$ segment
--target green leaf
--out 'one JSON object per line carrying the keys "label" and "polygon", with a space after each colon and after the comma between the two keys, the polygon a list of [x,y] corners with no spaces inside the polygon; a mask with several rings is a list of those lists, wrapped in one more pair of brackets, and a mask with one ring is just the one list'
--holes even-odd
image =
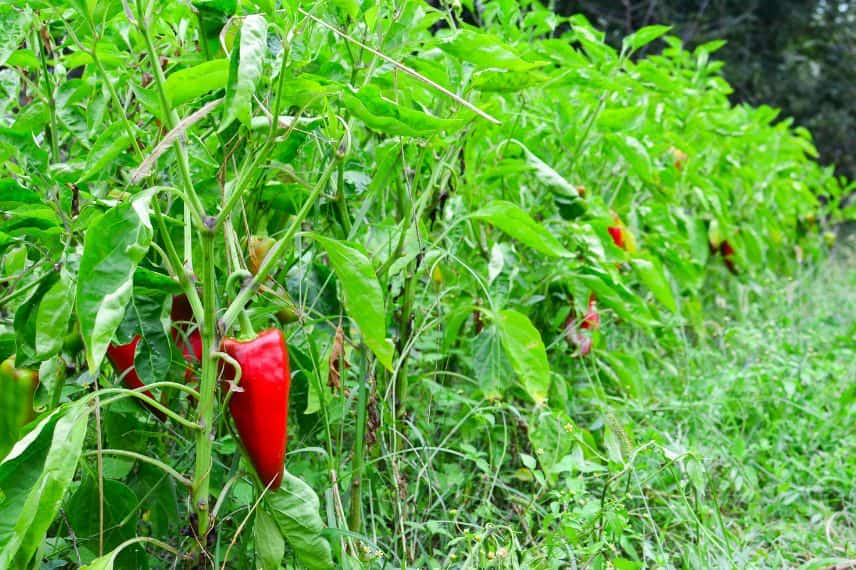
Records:
{"label": "green leaf", "polygon": [[539,71],[504,71],[492,69],[486,69],[475,74],[473,78],[472,88],[484,92],[517,92],[549,81],[550,77],[546,74]]}
{"label": "green leaf", "polygon": [[32,366],[40,361],[36,346],[37,338],[37,315],[40,304],[47,293],[58,281],[59,275],[52,272],[42,277],[37,289],[17,310],[15,314],[14,325],[16,336],[16,361],[19,366]]}
{"label": "green leaf", "polygon": [[335,7],[343,11],[348,16],[353,20],[359,15],[360,5],[358,0],[333,0],[332,3]]}
{"label": "green leaf", "polygon": [[621,283],[615,280],[607,273],[597,267],[581,267],[575,278],[596,294],[599,303],[613,310],[622,318],[642,326],[653,326],[660,323],[651,315],[648,307],[639,296],[630,291]]}
{"label": "green leaf", "polygon": [[124,542],[111,551],[104,555],[93,560],[87,565],[82,566],[80,570],[113,570],[118,564],[120,568],[141,567],[148,567],[148,565],[142,566],[140,564],[134,565],[130,565],[125,561],[120,558],[128,547],[140,542],[153,540],[145,537],[136,537]]}
{"label": "green leaf", "polygon": [[640,280],[653,294],[655,298],[673,313],[677,313],[677,304],[672,289],[661,264],[655,259],[636,258],[632,260],[632,264]]}
{"label": "green leaf", "polygon": [[656,25],[650,25],[642,28],[630,35],[625,37],[622,42],[624,50],[629,50],[631,53],[652,42],[669,32],[672,26]]}
{"label": "green leaf", "polygon": [[300,479],[284,470],[281,488],[265,496],[264,502],[281,534],[288,542],[302,564],[310,570],[332,569],[334,565],[330,545],[322,535],[324,527],[319,511],[320,505],[319,500],[313,489]]}
{"label": "green leaf", "polygon": [[285,545],[283,537],[276,523],[271,515],[270,516],[264,508],[260,508],[256,511],[253,531],[253,535],[256,553],[261,562],[261,570],[276,570],[280,567],[280,563],[285,553]]}
{"label": "green leaf", "polygon": [[6,499],[0,503],[0,568],[25,567],[41,545],[49,528],[55,517],[75,473],[85,437],[90,407],[85,403],[75,403],[57,409],[45,418],[26,436],[17,443],[0,465],[0,495]]}
{"label": "green leaf", "polygon": [[157,291],[145,291],[138,287],[135,280],[135,294],[128,308],[132,313],[138,325],[141,338],[135,353],[134,365],[138,375],[144,383],[154,382],[165,377],[171,365],[171,340],[161,319],[164,307],[164,300],[162,296],[156,296]]}
{"label": "green leaf", "polygon": [[550,166],[533,153],[525,144],[515,139],[511,139],[509,142],[516,144],[522,149],[526,157],[526,163],[535,173],[538,179],[550,190],[561,195],[569,197],[579,198],[579,194],[575,186],[570,183]]}
{"label": "green leaf", "polygon": [[[135,536],[138,519],[136,512],[140,505],[139,498],[128,486],[119,481],[105,478],[103,484],[104,526],[104,550],[112,550]],[[98,484],[96,477],[88,476],[82,483],[68,501],[65,511],[69,522],[80,544],[97,553],[99,546],[99,510],[90,507],[100,501]],[[122,549],[117,559],[125,568],[140,567],[135,563],[135,555],[141,554],[139,548]]]}
{"label": "green leaf", "polygon": [[498,327],[495,323],[483,329],[473,340],[473,365],[476,377],[484,397],[488,399],[499,399],[511,383],[512,375],[512,369],[509,361],[502,349],[502,344]]}
{"label": "green leaf", "polygon": [[527,316],[513,310],[504,310],[497,314],[497,321],[503,346],[515,372],[522,382],[524,388],[531,398],[539,405],[546,401],[551,381],[550,370],[545,347],[539,333]]}
{"label": "green leaf", "polygon": [[542,66],[542,63],[533,63],[525,60],[510,46],[501,41],[498,37],[484,32],[465,29],[461,29],[451,38],[439,44],[439,48],[456,58],[473,64],[479,69],[504,69],[512,71],[526,71]]}
{"label": "green leaf", "polygon": [[202,95],[220,89],[225,88],[229,79],[229,60],[223,58],[205,62],[192,67],[179,70],[170,74],[165,83],[165,90],[172,106],[178,106],[193,100]]}
{"label": "green leaf", "polygon": [[607,140],[616,146],[618,151],[631,167],[632,171],[642,179],[647,181],[652,180],[652,170],[651,159],[645,146],[639,140],[632,136],[624,134],[608,135]]}
{"label": "green leaf", "polygon": [[235,119],[240,120],[245,126],[249,127],[251,122],[252,97],[262,73],[265,55],[267,51],[267,23],[263,15],[255,14],[243,18],[243,24],[239,31],[237,40],[231,55],[226,93],[224,116],[220,127],[221,131],[228,127]]}
{"label": "green leaf", "polygon": [[137,196],[132,202],[117,205],[90,226],[86,233],[77,286],[77,313],[80,321],[81,333],[85,342],[88,366],[93,377],[97,374],[109,344],[117,328],[123,319],[126,307],[131,297],[134,271],[147,252],[152,238],[152,231],[148,211],[148,205],[152,195],[148,193]]}
{"label": "green leaf", "polygon": [[36,317],[36,323],[35,350],[40,360],[45,360],[61,351],[74,303],[74,279],[64,266],[60,272],[60,277],[45,294],[39,305]]}
{"label": "green leaf", "polygon": [[572,255],[549,231],[530,217],[527,212],[511,202],[503,201],[493,201],[470,216],[473,218],[487,221],[512,237],[532,248],[544,254],[559,257],[571,257]]}
{"label": "green leaf", "polygon": [[458,131],[465,125],[465,121],[458,119],[443,119],[401,104],[397,104],[382,96],[379,86],[369,84],[357,91],[345,91],[343,95],[343,101],[347,109],[354,115],[365,123],[371,129],[391,135],[400,136],[427,137],[445,131],[450,133]]}
{"label": "green leaf", "polygon": [[84,171],[78,180],[78,183],[83,182],[103,173],[106,167],[128,148],[131,143],[131,137],[122,123],[115,123],[100,134],[87,155],[86,164]]}
{"label": "green leaf", "polygon": [[393,348],[392,341],[386,338],[385,304],[382,290],[370,261],[364,254],[351,245],[315,234],[309,234],[326,250],[333,270],[339,279],[344,293],[345,303],[349,313],[358,326],[366,344],[375,354],[380,362],[388,369],[392,370]]}
{"label": "green leaf", "polygon": [[28,9],[13,9],[11,5],[7,5],[0,8],[0,40],[0,66],[3,66],[12,53],[16,51],[28,32],[32,17],[32,12]]}

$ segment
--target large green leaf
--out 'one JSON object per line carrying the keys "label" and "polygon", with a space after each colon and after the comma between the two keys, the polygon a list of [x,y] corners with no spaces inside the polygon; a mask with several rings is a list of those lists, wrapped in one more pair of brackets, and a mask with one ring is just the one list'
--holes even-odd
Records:
{"label": "large green leaf", "polygon": [[383,293],[370,261],[362,252],[352,245],[315,234],[310,234],[327,252],[331,265],[341,284],[348,312],[359,327],[365,343],[375,354],[380,362],[388,369],[392,370],[393,348],[392,341],[386,338],[385,306]]}
{"label": "large green leaf", "polygon": [[494,323],[486,327],[473,340],[473,366],[479,386],[485,398],[492,399],[500,398],[511,382],[513,376],[511,366],[508,358],[503,350],[498,326]]}
{"label": "large green leaf", "polygon": [[115,123],[100,134],[87,155],[85,169],[77,182],[84,182],[102,173],[107,166],[121,154],[125,152],[131,143],[131,137],[122,123]]}
{"label": "large green leaf", "polygon": [[474,218],[487,221],[512,237],[540,252],[549,255],[559,257],[571,257],[572,255],[548,230],[534,220],[520,207],[510,202],[497,200],[490,203],[470,216]]}
{"label": "large green leaf", "polygon": [[316,493],[303,481],[284,470],[282,484],[279,489],[268,494],[264,500],[264,505],[271,515],[282,536],[286,539],[302,564],[310,570],[332,569],[334,565],[330,545],[322,535],[324,525],[319,514],[320,503]]}
{"label": "large green leaf", "polygon": [[425,137],[445,131],[450,132],[458,131],[465,125],[465,121],[458,119],[448,119],[440,118],[394,102],[382,96],[380,89],[376,85],[368,84],[358,91],[352,92],[346,91],[343,96],[344,104],[351,113],[360,119],[370,128],[389,135],[404,136]]}
{"label": "large green leaf", "polygon": [[625,37],[622,41],[622,45],[624,49],[633,52],[654,41],[669,32],[672,27],[661,25],[650,25],[642,28],[630,35]]}
{"label": "large green leaf", "polygon": [[42,543],[73,478],[82,449],[90,408],[86,403],[75,403],[56,410],[45,418],[26,436],[19,441],[0,465],[0,495],[4,500],[0,502],[0,568],[25,567]]}
{"label": "large green leaf", "polygon": [[4,65],[11,54],[16,51],[18,47],[27,34],[32,17],[32,12],[28,9],[14,9],[11,3],[0,8],[0,30],[2,30],[2,34],[0,34],[0,66]]}
{"label": "large green leaf", "polygon": [[544,344],[538,331],[526,315],[513,310],[504,310],[497,314],[497,321],[503,346],[515,372],[520,379],[524,388],[531,398],[539,405],[546,401],[550,385],[550,368]]}
{"label": "large green leaf", "polygon": [[600,269],[593,267],[581,267],[576,274],[575,278],[596,294],[599,303],[613,310],[624,319],[642,326],[653,326],[660,323],[652,316],[646,303],[637,295],[632,292],[620,282],[615,280],[607,273]]}
{"label": "large green leaf", "polygon": [[229,60],[223,58],[205,62],[197,65],[174,72],[166,79],[165,90],[172,106],[182,105],[206,93],[226,87],[229,77]]}
{"label": "large green leaf", "polygon": [[[136,512],[140,505],[140,500],[130,488],[122,482],[105,478],[103,482],[103,497],[104,531],[103,538],[104,550],[112,550],[135,536],[138,519]],[[72,528],[79,543],[92,551],[97,552],[99,547],[99,536],[100,514],[98,509],[91,507],[98,504],[101,499],[97,478],[89,476],[85,479],[68,501],[66,509],[68,521]],[[136,557],[141,554],[139,547],[122,550],[117,559],[126,567],[140,567]]]}
{"label": "large green leaf", "polygon": [[60,272],[59,278],[41,299],[36,316],[36,329],[35,344],[36,352],[40,359],[44,360],[60,352],[74,305],[74,290],[75,286],[74,277],[64,266]]}
{"label": "large green leaf", "polygon": [[164,298],[155,291],[139,287],[138,272],[134,278],[135,286],[135,294],[127,309],[141,336],[134,360],[136,370],[141,380],[145,383],[155,382],[165,377],[169,370],[171,363],[171,341],[163,322],[162,317],[164,305]]}
{"label": "large green leaf", "polygon": [[636,258],[631,262],[640,280],[653,294],[655,298],[673,313],[677,313],[677,304],[669,282],[661,264],[655,259]]}
{"label": "large green leaf", "polygon": [[52,272],[42,277],[35,291],[17,310],[15,314],[14,325],[16,336],[17,362],[19,366],[31,366],[38,363],[40,359],[36,348],[37,326],[37,314],[40,304],[47,293],[58,280],[59,275]]}
{"label": "large green leaf", "polygon": [[285,545],[283,537],[274,519],[263,507],[256,511],[253,529],[253,537],[257,556],[260,560],[262,570],[277,570],[280,566],[284,553]]}
{"label": "large green leaf", "polygon": [[522,149],[525,155],[527,164],[535,173],[537,178],[552,192],[568,197],[579,198],[579,194],[576,187],[569,182],[549,165],[532,152],[525,144],[515,139],[511,139],[509,142],[514,143]]}
{"label": "large green leaf", "polygon": [[236,119],[240,120],[245,126],[249,127],[251,122],[251,111],[252,97],[262,73],[267,46],[267,23],[263,15],[255,14],[245,17],[231,55],[226,93],[224,116],[220,129],[225,129]]}
{"label": "large green leaf", "polygon": [[473,64],[480,69],[504,69],[512,71],[527,71],[543,65],[542,63],[535,63],[527,61],[517,54],[516,50],[493,35],[478,31],[466,29],[461,29],[452,37],[438,45],[443,51],[459,59]]}
{"label": "large green leaf", "polygon": [[134,271],[147,252],[153,235],[147,208],[152,195],[147,193],[138,196],[132,202],[120,204],[110,210],[90,226],[86,234],[77,287],[77,310],[81,331],[86,347],[87,360],[91,374],[96,375],[113,335],[124,317],[126,307],[131,297]]}

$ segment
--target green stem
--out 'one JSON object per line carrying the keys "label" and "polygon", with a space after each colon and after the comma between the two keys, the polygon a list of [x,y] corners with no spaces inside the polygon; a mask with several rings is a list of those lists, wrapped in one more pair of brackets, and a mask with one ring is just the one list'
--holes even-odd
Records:
{"label": "green stem", "polygon": [[[166,79],[160,66],[158,57],[150,35],[151,22],[146,21],[141,0],[138,0],[138,29],[143,37],[151,64],[155,84],[165,121],[170,130],[174,129],[179,121],[177,113],[172,109],[165,88]],[[184,187],[186,207],[190,207],[195,213],[199,219],[204,220],[206,216],[204,205],[196,192],[192,181],[187,154],[179,139],[172,144],[178,159],[179,170]],[[189,221],[186,215],[185,224]],[[186,258],[190,252],[185,252]]]}
{"label": "green stem", "polygon": [[181,553],[176,549],[164,542],[154,538],[141,536],[130,539],[122,543],[117,547],[112,552],[109,556],[113,556],[122,550],[134,544],[141,543],[150,543],[170,553],[178,558],[185,559],[188,557]]}
{"label": "green stem", "polygon": [[[365,432],[367,411],[367,398],[368,385],[367,378],[369,374],[370,364],[367,358],[365,364],[365,369],[361,375],[359,390],[356,431],[354,445],[354,452],[351,477],[351,491],[349,521],[350,532],[360,533],[362,525],[362,513],[361,486],[364,463]],[[340,366],[340,370],[344,370],[344,366]]]}
{"label": "green stem", "polygon": [[[120,119],[127,133],[130,138],[136,155],[139,161],[143,159],[143,153],[138,141],[134,129],[129,120],[113,83],[110,79],[104,66],[97,53],[97,31],[94,23],[90,20],[90,26],[93,38],[93,44],[91,50],[86,50],[89,54],[96,66],[110,94],[113,103],[120,116]],[[65,26],[77,43],[77,39],[71,27]]]}
{"label": "green stem", "polygon": [[198,522],[198,532],[200,537],[205,537],[209,529],[209,501],[210,473],[212,465],[212,444],[217,432],[213,421],[216,386],[218,371],[215,357],[217,336],[216,325],[216,286],[214,266],[214,233],[206,230],[202,235],[203,297],[204,316],[200,323],[202,342],[202,373],[200,383],[200,395],[197,412],[198,423],[201,429],[197,434],[196,443],[196,462],[192,490],[192,499]]}
{"label": "green stem", "polygon": [[340,161],[338,166],[337,187],[335,202],[340,223],[343,229],[346,239],[350,236],[352,226],[344,191],[344,163]]}
{"label": "green stem", "polygon": [[57,136],[58,136],[58,127],[56,111],[56,102],[54,96],[53,87],[50,81],[50,74],[48,70],[44,44],[40,40],[38,31],[37,30],[35,43],[39,45],[39,54],[42,70],[42,74],[48,103],[50,122],[50,136],[52,163],[59,163],[60,160]]}
{"label": "green stem", "polygon": [[155,218],[168,260],[192,308],[194,315],[202,315],[203,311],[202,304],[199,298],[196,288],[187,273],[166,226],[164,216],[162,213],[157,197],[151,201],[155,215]]}
{"label": "green stem", "polygon": [[417,263],[415,259],[410,265],[410,274],[405,281],[405,287],[400,315],[399,326],[400,336],[398,340],[398,352],[401,357],[401,361],[395,372],[394,387],[394,401],[395,411],[397,416],[402,414],[408,388],[407,365],[408,346],[413,332],[413,305],[415,294],[414,284],[418,281],[413,275],[417,267]]}
{"label": "green stem", "polygon": [[[175,412],[154,399],[142,393],[131,390],[127,390],[125,393],[101,402],[102,407],[127,397],[134,397],[142,401],[151,407],[156,409],[177,423],[191,430],[198,430],[200,426],[182,417]],[[145,386],[144,389],[150,388]]]}
{"label": "green stem", "polygon": [[284,253],[287,245],[296,233],[311,208],[322,192],[338,162],[337,160],[331,160],[301,209],[292,219],[292,222],[285,234],[273,246],[251,282],[242,288],[230,305],[222,318],[223,329],[228,330],[249,301],[259,288],[267,279],[273,268],[279,265],[281,257]]}
{"label": "green stem", "polygon": [[[148,463],[160,469],[186,487],[191,487],[192,483],[189,479],[185,477],[168,465],[154,458],[145,455],[130,451],[118,449],[102,449],[99,453],[129,458]],[[85,453],[86,456],[98,455],[98,450],[93,450]]]}

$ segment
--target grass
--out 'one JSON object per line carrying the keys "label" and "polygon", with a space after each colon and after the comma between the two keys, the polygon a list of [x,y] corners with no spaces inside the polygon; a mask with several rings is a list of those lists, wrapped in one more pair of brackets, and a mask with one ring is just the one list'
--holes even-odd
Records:
{"label": "grass", "polygon": [[569,361],[573,387],[565,416],[560,406],[530,411],[509,404],[468,400],[465,390],[450,390],[427,379],[413,388],[413,398],[421,404],[403,431],[410,448],[376,462],[375,484],[386,480],[388,490],[374,489],[368,527],[374,531],[373,557],[381,565],[439,568],[821,568],[856,559],[856,345],[856,264],[852,255],[845,255],[789,280],[749,286],[734,280],[732,296],[741,302],[713,299],[707,339],[668,351],[639,337],[626,338],[607,321],[602,329],[610,348],[623,347],[631,356],[638,393],[629,398],[605,374],[594,374],[584,363]]}

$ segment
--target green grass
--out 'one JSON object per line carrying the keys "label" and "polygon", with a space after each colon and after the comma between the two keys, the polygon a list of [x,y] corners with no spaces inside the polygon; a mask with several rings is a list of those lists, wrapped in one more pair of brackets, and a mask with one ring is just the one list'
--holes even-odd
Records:
{"label": "green grass", "polygon": [[719,333],[673,362],[678,372],[649,366],[644,384],[655,389],[654,401],[638,407],[629,402],[614,406],[635,424],[638,445],[654,439],[674,454],[691,454],[702,464],[696,485],[705,491],[691,513],[674,500],[676,488],[654,501],[644,501],[638,493],[632,504],[642,503],[652,514],[640,513],[648,528],[644,540],[659,531],[666,538],[659,551],[675,562],[675,554],[699,568],[718,562],[745,567],[793,567],[818,558],[854,558],[856,541],[856,487],[856,345],[853,334],[856,311],[856,270],[851,256],[787,283],[769,282],[764,289],[744,296],[743,307],[729,307],[719,312],[730,316],[710,326]]}
{"label": "green grass", "polygon": [[602,331],[611,350],[622,348],[635,359],[637,394],[627,397],[607,375],[591,375],[591,366],[569,360],[567,374],[573,378],[568,417],[547,409],[525,411],[509,404],[468,401],[464,391],[447,390],[427,380],[415,388],[414,397],[423,404],[403,431],[411,447],[397,459],[383,456],[399,477],[384,468],[376,474],[390,483],[388,504],[376,489],[369,524],[392,566],[527,568],[750,568],[821,567],[856,558],[856,358],[856,265],[852,256],[842,256],[794,279],[749,287],[734,280],[733,297],[741,302],[712,299],[705,341],[683,343],[681,351],[664,351],[641,337],[623,338],[620,325],[606,319]]}

